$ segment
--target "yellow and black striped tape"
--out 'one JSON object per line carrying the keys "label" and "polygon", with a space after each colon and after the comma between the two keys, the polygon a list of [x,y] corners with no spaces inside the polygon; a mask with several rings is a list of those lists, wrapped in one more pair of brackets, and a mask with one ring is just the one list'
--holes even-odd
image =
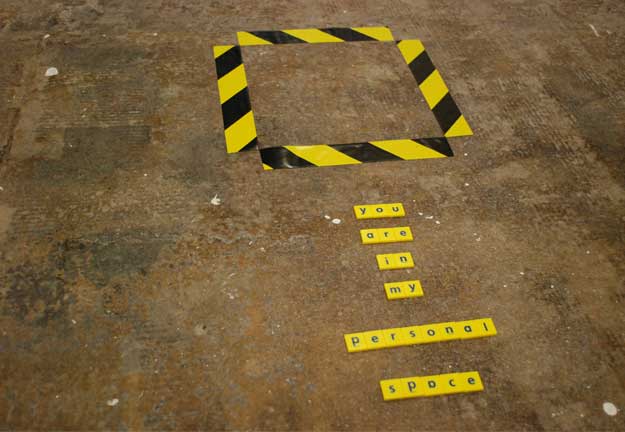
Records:
{"label": "yellow and black striped tape", "polygon": [[399,41],[397,45],[404,59],[408,65],[429,107],[443,131],[445,137],[454,137],[472,135],[472,130],[451,96],[447,87],[438,71],[433,64],[420,39]]}
{"label": "yellow and black striped tape", "polygon": [[[453,99],[440,74],[433,64],[419,39],[398,41],[397,46],[410,69],[429,107],[443,131],[443,137],[374,141],[363,143],[273,147],[260,150],[264,170],[318,166],[333,166],[395,160],[411,160],[454,156],[446,138],[472,135],[472,130]],[[346,28],[302,29],[266,31],[237,32],[239,45],[217,46],[213,47],[217,70],[219,93],[223,116],[227,153],[234,153],[257,148],[257,136],[240,46],[301,43],[329,43],[367,41],[394,41],[391,31],[385,27],[353,27]]]}
{"label": "yellow and black striped tape", "polygon": [[264,45],[269,44],[315,43],[331,43],[350,42],[373,41],[395,41],[389,28],[383,27],[353,27],[351,28],[328,28],[318,29],[314,28],[271,31],[263,31],[237,32],[237,38],[240,46]]}
{"label": "yellow and black striped tape", "polygon": [[213,46],[213,52],[215,57],[219,94],[223,118],[227,153],[233,153],[254,149],[257,144],[257,134],[248,89],[246,76],[241,54],[240,46],[228,45],[226,46]]}
{"label": "yellow and black striped tape", "polygon": [[347,165],[387,161],[412,160],[449,157],[453,156],[453,152],[446,138],[426,138],[424,139],[410,139],[375,141],[361,143],[345,144],[299,146],[284,146],[259,149],[264,169],[266,170]]}

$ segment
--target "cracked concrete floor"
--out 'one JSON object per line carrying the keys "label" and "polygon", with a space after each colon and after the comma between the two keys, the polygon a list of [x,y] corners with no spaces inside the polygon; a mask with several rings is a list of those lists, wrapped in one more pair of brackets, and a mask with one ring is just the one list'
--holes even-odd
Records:
{"label": "cracked concrete floor", "polygon": [[[624,143],[625,139],[625,5],[621,0],[415,1],[191,1],[2,0],[0,12],[0,429],[37,429],[480,430],[625,430],[624,413],[609,416],[601,409],[604,401],[625,408],[625,205]],[[262,172],[257,153],[226,156],[211,45],[234,43],[236,30],[385,25],[399,38],[421,38],[475,132],[473,138],[452,140],[455,158],[346,167]],[[260,135],[282,142],[395,135],[432,122],[405,89],[405,72],[389,66],[387,53],[355,47],[334,48],[335,66],[319,50],[250,50],[250,88]],[[492,316],[500,332],[495,338],[347,355],[342,338],[344,332]],[[486,386],[483,393],[383,403],[378,387],[379,379],[478,369]],[[358,229],[369,226],[391,226],[395,222],[356,223],[350,210],[353,204],[403,201],[416,240],[408,245],[360,246]],[[381,283],[415,276],[422,281],[426,295],[422,299],[387,302]],[[375,253],[411,250],[417,268],[388,275],[375,270]],[[318,75],[301,67],[327,65]],[[57,77],[43,76],[50,65],[59,69]],[[343,220],[335,226],[324,215]]]}

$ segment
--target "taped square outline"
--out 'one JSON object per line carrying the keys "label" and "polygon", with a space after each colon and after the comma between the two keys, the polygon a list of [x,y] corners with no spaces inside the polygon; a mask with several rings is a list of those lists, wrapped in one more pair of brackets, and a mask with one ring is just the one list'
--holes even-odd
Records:
{"label": "taped square outline", "polygon": [[[222,112],[227,153],[234,153],[258,149],[265,170],[319,166],[332,166],[384,161],[450,157],[454,155],[447,138],[472,135],[472,130],[453,99],[439,72],[433,64],[421,41],[417,39],[395,41],[389,28],[383,27],[355,27],[349,28],[300,29],[269,31],[236,32],[239,45],[222,45],[213,47],[218,80],[218,87]],[[240,47],[276,44],[311,43],[367,42],[395,42],[443,133],[443,137],[401,139],[342,144],[294,145],[278,146],[260,149],[258,142],[245,71]]]}

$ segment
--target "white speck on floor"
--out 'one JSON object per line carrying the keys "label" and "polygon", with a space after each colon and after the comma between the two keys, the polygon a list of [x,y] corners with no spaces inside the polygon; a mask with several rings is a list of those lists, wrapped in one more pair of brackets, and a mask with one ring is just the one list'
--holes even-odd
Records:
{"label": "white speck on floor", "polygon": [[50,77],[58,75],[59,72],[57,68],[53,67],[51,67],[46,70],[45,75],[46,77]]}
{"label": "white speck on floor", "polygon": [[603,409],[606,414],[610,416],[616,416],[619,410],[613,403],[609,402],[604,402],[603,405]]}
{"label": "white speck on floor", "polygon": [[324,218],[327,220],[330,220],[331,218],[331,216],[330,216],[326,214],[325,216],[324,214]]}
{"label": "white speck on floor", "polygon": [[337,218],[333,219],[332,218],[332,223],[337,225],[341,223],[341,219]]}
{"label": "white speck on floor", "polygon": [[221,199],[217,197],[219,196],[217,195],[215,195],[211,200],[210,202],[212,205],[219,206],[221,203]]}
{"label": "white speck on floor", "polygon": [[596,37],[600,37],[600,35],[596,29],[594,25],[589,23],[590,24],[588,24],[591,29],[595,35]]}
{"label": "white speck on floor", "polygon": [[119,402],[120,401],[116,398],[115,398],[107,401],[107,405],[112,407],[117,405]]}

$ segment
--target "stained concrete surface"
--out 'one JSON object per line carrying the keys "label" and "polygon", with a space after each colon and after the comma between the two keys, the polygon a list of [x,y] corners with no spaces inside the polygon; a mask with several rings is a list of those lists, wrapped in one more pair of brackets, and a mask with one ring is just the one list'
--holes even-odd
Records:
{"label": "stained concrete surface", "polygon": [[288,144],[304,145],[354,143],[389,139],[437,137],[441,135],[441,130],[421,93],[417,90],[415,80],[394,42],[384,43],[359,43],[317,44],[299,44],[243,47],[242,52],[255,119],[259,122],[258,136],[260,147],[273,147]]}
{"label": "stained concrete surface", "polygon": [[[625,5],[620,1],[287,1],[249,2],[195,1],[1,1],[0,12],[0,428],[11,429],[508,430],[624,430],[623,412],[608,417],[601,408],[605,400],[625,408],[625,302],[624,35]],[[226,155],[210,45],[234,43],[236,30],[368,25],[388,25],[398,38],[421,38],[475,131],[472,138],[453,140],[456,158],[332,168],[262,172],[257,154]],[[370,80],[361,99],[365,118],[387,111],[399,121],[361,122],[354,107],[338,113],[333,101],[321,115],[337,127],[319,132],[306,108],[270,110],[271,92],[250,76],[253,102],[272,116],[258,117],[258,133],[299,140],[348,137],[353,121],[363,136],[401,132],[411,115],[429,121],[403,103],[410,100],[386,80]],[[493,338],[347,355],[341,336],[345,332],[492,316],[500,333]],[[478,369],[486,386],[483,393],[383,403],[378,388],[379,379]],[[356,222],[350,211],[354,203],[403,201],[416,239],[412,244],[366,247],[358,243],[359,228],[394,225],[395,221]],[[322,109],[322,103],[302,96],[303,90],[325,97],[354,85],[288,80],[280,95]],[[426,296],[417,300],[387,302],[381,283],[415,276],[422,280]],[[375,253],[409,250],[415,258],[416,270],[380,274],[375,267]],[[276,56],[266,64],[285,74],[298,65]],[[362,63],[362,70],[383,74],[382,65]],[[50,65],[60,69],[57,77],[43,77]],[[343,220],[335,226],[324,215]]]}

